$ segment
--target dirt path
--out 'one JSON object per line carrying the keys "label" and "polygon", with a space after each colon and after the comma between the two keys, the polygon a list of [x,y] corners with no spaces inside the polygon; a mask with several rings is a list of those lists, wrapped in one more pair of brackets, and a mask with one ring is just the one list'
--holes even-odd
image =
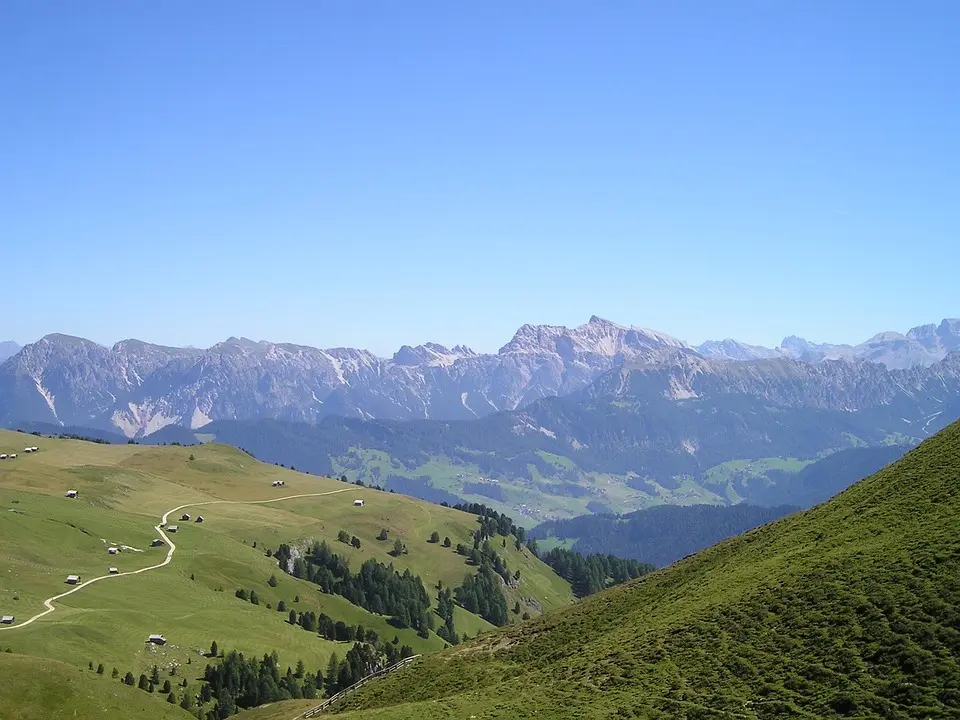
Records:
{"label": "dirt path", "polygon": [[176,545],[164,531],[163,527],[167,522],[168,516],[185,508],[218,504],[225,504],[248,505],[274,503],[293,499],[325,496],[355,490],[354,486],[326,492],[299,494],[264,500],[244,501],[215,500],[184,504],[166,511],[163,515],[160,524],[154,527],[169,546],[166,557],[161,563],[136,570],[114,574],[109,574],[96,577],[81,583],[67,591],[44,600],[45,610],[22,622],[12,625],[0,625],[0,631],[7,631],[22,628],[55,611],[54,602],[77,592],[86,587],[100,581],[139,574],[164,567],[170,563],[176,550]]}

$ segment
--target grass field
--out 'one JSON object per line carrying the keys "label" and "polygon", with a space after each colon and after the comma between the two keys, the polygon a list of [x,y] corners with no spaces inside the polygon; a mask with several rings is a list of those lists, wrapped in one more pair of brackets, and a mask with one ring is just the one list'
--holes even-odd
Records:
{"label": "grass field", "polygon": [[79,669],[54,660],[0,653],[0,688],[4,720],[27,720],[67,718],[101,718],[105,720],[125,720],[129,718],[142,718],[146,720],[189,720],[193,716],[175,705],[171,705],[152,695],[89,671]]}
{"label": "grass field", "polygon": [[[0,453],[34,444],[41,450],[0,464],[0,615],[15,615],[18,624],[44,610],[43,600],[66,590],[65,575],[78,573],[83,580],[105,574],[112,565],[125,572],[162,562],[168,547],[150,548],[161,515],[175,506],[197,503],[182,511],[205,517],[203,523],[179,521],[179,511],[168,520],[180,529],[170,536],[177,546],[170,565],[136,575],[109,577],[56,602],[54,612],[23,628],[0,626],[0,648],[22,655],[59,660],[79,669],[102,663],[109,677],[113,668],[138,675],[156,666],[193,680],[207,661],[202,654],[215,640],[221,648],[259,655],[276,649],[284,666],[303,660],[309,670],[323,668],[332,652],[342,657],[351,644],[326,641],[287,622],[287,613],[268,608],[283,600],[290,609],[320,611],[338,620],[376,630],[386,640],[395,636],[421,653],[441,649],[445,642],[432,633],[426,640],[336,596],[320,593],[318,586],[282,573],[263,548],[324,539],[356,569],[369,557],[418,574],[431,594],[437,582],[457,586],[472,569],[451,549],[427,542],[431,531],[466,544],[477,523],[475,516],[405,497],[265,465],[236,449],[214,444],[188,448],[97,444],[71,440],[53,440],[0,430]],[[534,557],[510,543],[498,548],[512,570],[521,570],[521,587],[507,592],[510,605],[522,597],[534,597],[547,610],[572,602],[570,586]],[[455,619],[458,632],[473,636],[493,626],[457,607]],[[236,588],[255,589],[261,600],[257,606],[233,596]],[[360,550],[336,541],[340,529],[361,539]],[[398,537],[409,552],[396,559],[387,554]],[[336,492],[336,494],[263,503],[287,495]],[[144,642],[151,633],[164,633],[168,644],[159,647]],[[10,702],[0,683],[0,717],[6,718]],[[118,556],[106,553],[109,545],[128,545]],[[76,500],[63,496],[68,488],[80,491]],[[388,530],[388,542],[375,540],[381,529]],[[354,498],[366,501],[363,507],[354,507]],[[281,478],[285,487],[270,486]],[[275,588],[266,582],[275,574]]]}

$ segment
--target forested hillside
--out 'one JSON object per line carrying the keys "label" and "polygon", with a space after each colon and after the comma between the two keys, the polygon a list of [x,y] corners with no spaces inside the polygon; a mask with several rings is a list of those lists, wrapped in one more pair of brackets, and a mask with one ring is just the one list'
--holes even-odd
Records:
{"label": "forested hillside", "polygon": [[570,519],[545,522],[531,530],[530,537],[539,540],[554,538],[563,541],[573,540],[572,549],[582,554],[607,553],[660,567],[665,566],[689,554],[799,510],[793,506],[779,506],[770,508],[741,504],[732,506],[695,505],[691,506],[657,506],[620,516],[608,515],[587,515]]}

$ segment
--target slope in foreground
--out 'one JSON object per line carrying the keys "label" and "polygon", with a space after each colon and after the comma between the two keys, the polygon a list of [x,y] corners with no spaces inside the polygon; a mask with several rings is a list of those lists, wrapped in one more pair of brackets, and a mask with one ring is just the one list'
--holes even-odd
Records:
{"label": "slope in foreground", "polygon": [[572,718],[643,717],[732,718],[829,717],[942,718],[960,715],[960,426],[955,423],[877,474],[863,480],[825,504],[729,540],[634,583],[609,590],[570,608],[429,658],[357,692],[341,710],[356,718]]}

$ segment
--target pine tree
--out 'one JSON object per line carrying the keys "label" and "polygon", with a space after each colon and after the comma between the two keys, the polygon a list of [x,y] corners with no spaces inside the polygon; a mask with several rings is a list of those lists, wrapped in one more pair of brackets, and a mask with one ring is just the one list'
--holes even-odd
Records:
{"label": "pine tree", "polygon": [[136,681],[132,673],[128,671],[125,676],[123,681],[126,685],[131,686],[135,685]]}
{"label": "pine tree", "polygon": [[443,541],[443,547],[448,548],[450,548],[452,543],[449,537],[445,537]]}
{"label": "pine tree", "polygon": [[167,694],[171,693],[171,684],[169,680],[165,680],[162,687],[162,692]]}
{"label": "pine tree", "polygon": [[384,528],[383,527],[377,537],[377,540],[382,541],[386,541],[388,538],[388,531]]}
{"label": "pine tree", "polygon": [[278,603],[277,607],[277,611],[280,612],[286,612],[286,604],[284,600],[280,600]]}
{"label": "pine tree", "polygon": [[151,684],[156,685],[160,683],[159,669],[157,665],[154,665],[151,671],[150,680]]}
{"label": "pine tree", "polygon": [[300,678],[304,677],[305,670],[305,666],[303,660],[298,660],[296,667],[295,673],[295,677]]}
{"label": "pine tree", "polygon": [[293,625],[297,624],[297,614],[295,610],[291,609],[289,612],[288,620],[289,624]]}
{"label": "pine tree", "polygon": [[96,672],[97,672],[97,674],[103,675],[105,671],[103,664],[101,663],[102,664],[98,664]]}
{"label": "pine tree", "polygon": [[114,667],[112,671],[112,678],[117,678],[119,675],[119,671],[118,669]]}
{"label": "pine tree", "polygon": [[340,668],[340,663],[336,653],[333,653],[329,659],[326,674],[326,685],[327,695],[331,696],[335,694],[338,688],[337,685]]}
{"label": "pine tree", "polygon": [[276,587],[278,583],[278,581],[275,575],[276,574],[272,574],[268,580],[267,582],[270,587]]}
{"label": "pine tree", "polygon": [[149,680],[145,674],[141,674],[139,678],[138,685],[139,689],[144,690],[149,690]]}
{"label": "pine tree", "polygon": [[396,539],[394,543],[393,548],[392,554],[394,557],[398,557],[402,554],[403,550],[403,545],[400,539]]}
{"label": "pine tree", "polygon": [[432,543],[437,543],[440,541],[440,537],[438,532],[437,531],[433,531],[430,536],[429,542]]}
{"label": "pine tree", "polygon": [[216,641],[215,641],[211,643],[210,652],[210,656],[216,658],[218,655],[218,647]]}
{"label": "pine tree", "polygon": [[170,692],[167,697],[167,702],[170,704],[176,704],[176,697],[174,693]]}

